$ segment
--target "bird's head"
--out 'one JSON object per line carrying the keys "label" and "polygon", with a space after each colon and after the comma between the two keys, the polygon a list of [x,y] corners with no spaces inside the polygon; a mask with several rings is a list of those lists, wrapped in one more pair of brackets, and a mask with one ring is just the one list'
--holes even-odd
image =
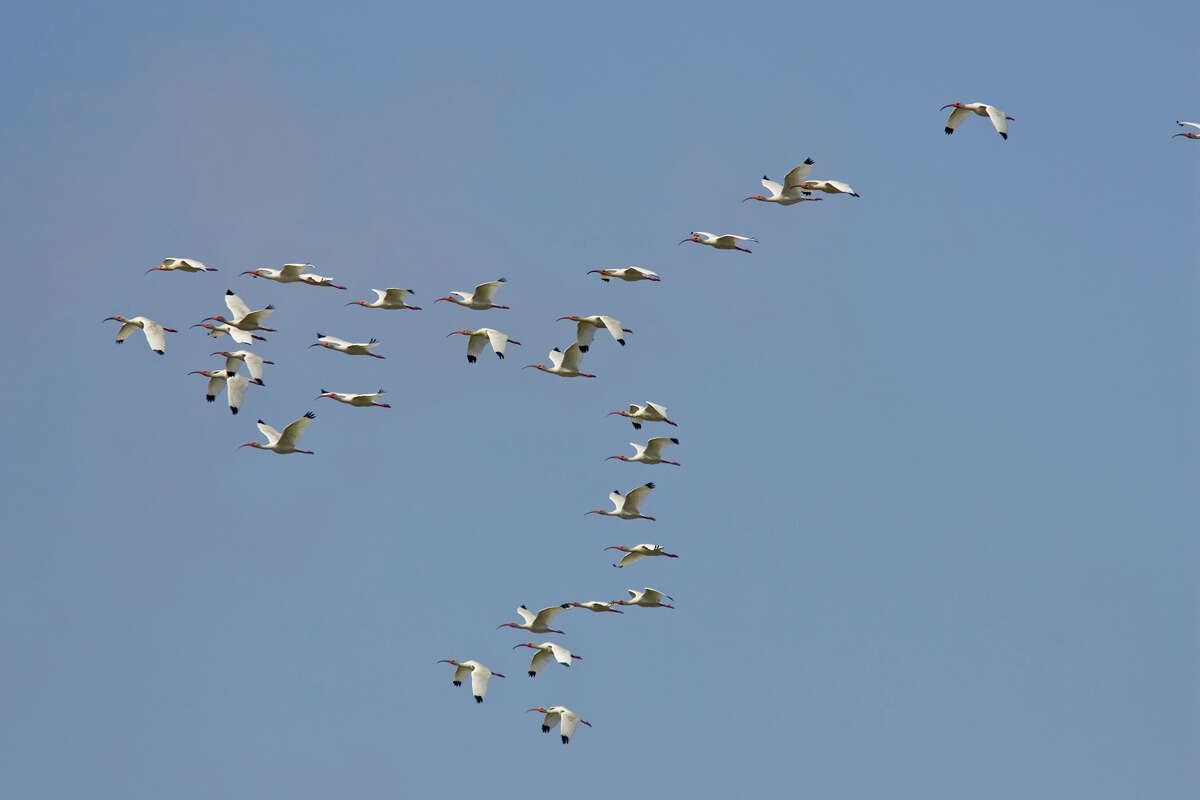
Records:
{"label": "bird's head", "polygon": [[116,316],[110,316],[101,321],[116,321],[124,323],[128,321],[122,316],[118,315]]}
{"label": "bird's head", "polygon": [[530,712],[534,712],[534,711],[542,713],[548,713],[546,707],[535,707],[526,710],[526,713]]}
{"label": "bird's head", "polygon": [[237,449],[244,447],[260,448],[263,446],[259,442],[253,441],[240,445]]}
{"label": "bird's head", "polygon": [[610,546],[603,549],[607,550],[611,549],[625,552],[629,552],[629,548],[622,546]]}
{"label": "bird's head", "polygon": [[460,664],[456,660],[450,659],[441,659],[436,663],[447,663],[458,666]]}
{"label": "bird's head", "polygon": [[767,199],[763,195],[759,194],[757,195],[747,196],[742,202],[752,199],[760,201],[764,201]]}
{"label": "bird's head", "polygon": [[680,244],[687,242],[694,242],[698,243],[701,241],[695,232],[691,232],[690,236],[677,243]]}
{"label": "bird's head", "polygon": [[453,302],[456,299],[453,297],[448,295],[436,299],[434,302],[447,301]]}
{"label": "bird's head", "polygon": [[609,412],[607,415],[619,415],[625,417],[629,416],[628,412],[621,410],[617,411]]}
{"label": "bird's head", "polygon": [[505,627],[510,627],[515,628],[520,627],[515,623],[507,622],[497,626],[497,629]]}
{"label": "bird's head", "polygon": [[945,105],[939,110],[944,110],[944,109],[953,107],[954,108],[961,108],[962,104],[958,102]]}
{"label": "bird's head", "polygon": [[240,275],[250,275],[256,277],[262,277],[260,269],[255,269],[248,271],[243,271]]}
{"label": "bird's head", "polygon": [[569,320],[578,322],[580,318],[576,315],[569,315],[560,317],[555,321]]}
{"label": "bird's head", "polygon": [[527,643],[522,643],[514,645],[512,649],[515,649],[519,647],[527,647],[535,649],[539,649],[531,642],[525,642]]}
{"label": "bird's head", "polygon": [[529,364],[522,367],[522,369],[527,368],[536,368],[544,371],[548,368],[541,364]]}
{"label": "bird's head", "polygon": [[464,329],[450,332],[446,338],[453,335],[464,335],[471,336],[474,332]]}

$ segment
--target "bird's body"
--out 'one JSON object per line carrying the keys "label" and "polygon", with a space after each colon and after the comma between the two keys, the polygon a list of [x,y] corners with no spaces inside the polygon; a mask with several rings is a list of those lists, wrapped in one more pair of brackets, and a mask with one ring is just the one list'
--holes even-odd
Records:
{"label": "bird's body", "polygon": [[573,602],[569,604],[570,606],[585,609],[597,613],[609,612],[621,614],[625,612],[613,608],[611,602],[595,601],[587,601],[585,602]]}
{"label": "bird's body", "polygon": [[127,318],[119,315],[107,318],[103,321],[113,320],[122,323],[117,333],[115,341],[119,344],[124,342],[134,330],[142,329],[148,345],[152,350],[160,355],[165,354],[165,332],[178,332],[177,330],[165,327],[145,316],[138,316]]}
{"label": "bird's body", "polygon": [[635,449],[635,456],[614,455],[609,457],[605,460],[615,459],[630,463],[658,464],[663,463],[680,467],[680,463],[663,459],[662,454],[665,447],[671,444],[678,445],[679,439],[672,437],[653,437],[644,446],[633,442],[628,443]]}
{"label": "bird's body", "polygon": [[300,282],[303,270],[315,266],[311,264],[284,264],[281,269],[260,268],[242,272],[241,274],[269,280],[280,283]]}
{"label": "bird's body", "polygon": [[455,291],[450,292],[447,296],[439,298],[435,301],[447,301],[476,310],[485,310],[494,308],[507,310],[509,306],[497,305],[492,302],[498,288],[507,281],[504,277],[494,281],[483,283],[476,286],[473,292]]}
{"label": "bird's body", "polygon": [[265,327],[261,324],[274,310],[274,305],[268,305],[264,308],[256,311],[251,311],[244,301],[231,290],[227,290],[225,297],[225,302],[233,318],[228,319],[220,315],[208,316],[204,320],[213,320],[220,323],[225,324],[244,332],[261,330],[275,333],[275,329]]}
{"label": "bird's body", "polygon": [[[1193,139],[1200,139],[1200,132],[1185,132],[1173,135],[1171,138],[1182,137]],[[1183,121],[1177,121],[1177,125],[1184,127],[1190,126],[1195,128],[1200,131],[1200,123]]]}
{"label": "bird's body", "polygon": [[239,446],[273,451],[278,454],[302,453],[311,455],[314,451],[300,450],[295,447],[297,440],[315,417],[314,413],[310,411],[300,418],[289,424],[281,433],[259,419],[256,424],[260,431],[268,440],[266,444],[251,442]]}
{"label": "bird's body", "polygon": [[574,343],[567,348],[565,352],[556,347],[550,351],[548,356],[552,366],[548,367],[540,364],[529,364],[522,368],[536,368],[544,372],[563,377],[578,377],[595,378],[596,375],[581,372],[582,351],[578,343]]}
{"label": "bird's body", "polygon": [[626,590],[632,599],[626,600],[616,600],[612,603],[619,605],[633,605],[645,607],[658,607],[673,608],[675,606],[661,602],[664,599],[674,599],[658,590],[647,587],[640,591],[629,589]]}
{"label": "bird's body", "polygon": [[639,512],[642,503],[655,486],[654,482],[649,482],[634,489],[623,495],[615,489],[608,497],[613,504],[615,509],[608,511],[600,509],[586,512],[588,514],[597,514],[615,517],[628,520],[633,519],[644,519],[654,521],[654,517],[645,516]]}
{"label": "bird's body", "polygon": [[983,103],[953,103],[943,106],[942,110],[949,108],[954,109],[946,121],[944,132],[948,135],[953,134],[956,128],[972,113],[989,118],[998,134],[1004,139],[1008,139],[1007,126],[1007,121],[1013,119],[997,108]]}
{"label": "bird's body", "polygon": [[664,422],[672,426],[678,426],[675,422],[668,419],[666,407],[648,400],[645,405],[630,404],[627,411],[610,411],[608,415],[619,415],[628,418],[635,429],[640,429],[643,422]]}
{"label": "bird's body", "polygon": [[544,608],[535,613],[530,611],[526,606],[522,605],[517,608],[517,613],[523,619],[522,623],[516,623],[510,622],[501,624],[497,628],[508,627],[529,631],[533,633],[554,633],[563,634],[563,631],[550,628],[549,625],[553,618],[563,610],[571,606],[565,603]]}
{"label": "bird's body", "polygon": [[468,336],[467,349],[467,363],[475,363],[487,343],[491,344],[493,350],[499,359],[504,359],[507,344],[521,345],[518,341],[510,339],[507,335],[497,330],[489,328],[481,328],[477,330],[460,330],[451,332],[447,337],[458,334]]}
{"label": "bird's body", "polygon": [[800,184],[801,190],[807,192],[818,191],[830,194],[847,194],[856,197],[861,197],[850,185],[841,181],[831,180],[807,180]]}
{"label": "bird's body", "polygon": [[269,361],[248,350],[239,350],[235,351],[218,351],[209,355],[221,355],[225,357],[225,370],[231,373],[236,372],[239,365],[244,363],[251,377],[258,380],[260,384],[264,373],[263,368],[264,363],[274,365],[274,361]]}
{"label": "bird's body", "polygon": [[587,274],[597,273],[602,281],[607,283],[614,279],[632,282],[646,280],[657,282],[661,280],[657,273],[649,270],[634,266],[622,268],[609,268],[588,270]]}
{"label": "bird's body", "polygon": [[390,404],[384,403],[376,402],[377,399],[385,395],[387,393],[382,389],[375,393],[363,394],[357,394],[330,392],[322,389],[322,393],[316,398],[330,398],[342,403],[358,407],[378,407],[391,408]]}
{"label": "bird's body", "polygon": [[754,200],[788,206],[807,201],[822,199],[806,197],[799,184],[807,177],[814,163],[813,159],[809,158],[788,172],[782,184],[771,180],[765,174],[760,182],[772,194],[768,196],[760,195],[747,196],[743,201]]}
{"label": "bird's body", "polygon": [[544,716],[541,727],[543,733],[547,733],[557,725],[561,724],[560,731],[562,744],[568,744],[579,723],[592,727],[591,723],[582,719],[578,714],[563,706],[553,706],[551,707],[537,707],[526,710],[541,712]]}
{"label": "bird's body", "polygon": [[370,289],[376,296],[376,301],[351,301],[346,305],[359,305],[365,308],[392,310],[404,309],[415,310],[421,310],[421,307],[408,305],[405,301],[406,297],[413,294],[412,290],[397,288],[388,288],[383,290],[377,289]]}
{"label": "bird's body", "polygon": [[758,241],[752,237],[730,234],[716,235],[708,232],[698,231],[693,231],[689,237],[682,240],[678,243],[693,242],[702,244],[722,250],[736,250],[747,253],[753,252],[738,245],[739,242],[750,241]]}
{"label": "bird's body", "polygon": [[181,271],[193,273],[197,272],[216,271],[216,268],[208,267],[202,263],[193,259],[179,258],[167,258],[159,265],[146,270],[146,274],[153,271]]}
{"label": "bird's body", "polygon": [[381,359],[386,357],[369,351],[380,343],[374,338],[365,343],[354,343],[335,337],[327,336],[318,332],[318,341],[310,345],[310,347],[318,346],[350,355],[356,355],[369,356]]}
{"label": "bird's body", "polygon": [[678,555],[667,553],[659,544],[640,544],[633,547],[617,546],[611,546],[606,548],[620,551],[626,554],[612,566],[622,568],[648,557],[662,556],[670,558],[678,558]]}
{"label": "bird's body", "polygon": [[610,316],[598,315],[586,316],[571,315],[561,317],[556,321],[569,320],[577,323],[577,337],[576,342],[581,352],[586,353],[589,349],[596,331],[601,328],[605,328],[619,345],[625,346],[624,333],[632,333],[633,331],[622,327],[620,321]]}
{"label": "bird's body", "polygon": [[263,385],[260,379],[249,379],[227,369],[217,370],[196,370],[188,374],[199,374],[208,378],[205,397],[206,401],[212,403],[222,390],[228,389],[227,395],[228,403],[231,413],[235,415],[239,412],[246,390],[251,383]]}
{"label": "bird's body", "polygon": [[477,703],[482,703],[487,692],[488,682],[492,676],[506,678],[503,674],[494,672],[480,662],[472,659],[460,662],[452,659],[442,659],[437,663],[449,663],[456,667],[452,680],[453,686],[460,686],[468,673],[470,674],[472,695]]}
{"label": "bird's body", "polygon": [[247,331],[243,331],[228,324],[213,325],[207,322],[202,322],[190,327],[202,327],[208,330],[208,335],[213,338],[219,338],[220,336],[228,334],[234,341],[240,344],[251,344],[254,340],[263,341],[267,340],[263,337]]}
{"label": "bird's body", "polygon": [[577,660],[583,658],[573,654],[566,648],[552,642],[546,642],[536,645],[531,642],[527,642],[512,646],[514,650],[518,647],[526,647],[536,650],[531,660],[528,670],[529,677],[535,677],[538,671],[552,659],[564,666],[570,667],[573,659]]}

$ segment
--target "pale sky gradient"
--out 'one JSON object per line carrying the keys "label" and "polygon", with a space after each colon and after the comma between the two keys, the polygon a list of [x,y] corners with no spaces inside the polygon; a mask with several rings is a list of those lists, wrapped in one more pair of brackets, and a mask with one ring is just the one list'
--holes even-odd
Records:
{"label": "pale sky gradient", "polygon": [[[1177,119],[1198,120],[1196,4],[719,4],[397,4],[219,3],[184,12],[163,3],[39,4],[9,9],[0,39],[7,318],[5,514],[0,570],[0,797],[48,800],[385,797],[800,797],[826,800],[1186,797],[1200,782],[1196,517],[1200,142],[1171,138]],[[205,403],[196,369],[219,367],[214,342],[186,326],[223,309],[226,287],[255,307],[275,303],[265,389],[251,388],[241,415]],[[674,595],[677,608],[559,616],[579,663],[526,678],[526,635],[495,628],[518,606],[613,598],[646,585]],[[613,314],[635,331],[622,349],[601,333],[584,364],[599,379],[567,381],[520,368],[572,340],[565,314]],[[606,412],[649,399],[668,405],[680,468],[602,461],[651,435]],[[862,194],[784,208],[739,201],[806,158]],[[260,416],[278,428],[312,408],[318,415],[302,441],[314,457],[239,451]],[[309,261],[351,291],[274,285],[237,272]],[[1015,117],[1006,143],[978,116],[946,138],[943,103],[989,101]],[[144,314],[179,329],[160,359],[137,334],[118,349],[112,314]],[[479,659],[507,675],[478,707],[439,658]],[[525,343],[468,367],[457,328],[488,325]],[[433,299],[503,275],[506,311],[472,312]],[[593,723],[564,748],[526,707],[565,704]],[[650,479],[649,523],[583,515]],[[368,311],[342,304],[389,285],[415,289],[422,312]],[[384,362],[306,348],[315,332],[380,341]],[[658,542],[682,556],[612,570],[604,545]],[[694,229],[758,236],[752,256],[675,243]],[[313,398],[321,390],[366,392],[387,388],[393,409],[356,409]],[[662,283],[603,285],[585,270],[635,264],[660,272]],[[219,274],[142,274],[166,256],[197,258]]]}

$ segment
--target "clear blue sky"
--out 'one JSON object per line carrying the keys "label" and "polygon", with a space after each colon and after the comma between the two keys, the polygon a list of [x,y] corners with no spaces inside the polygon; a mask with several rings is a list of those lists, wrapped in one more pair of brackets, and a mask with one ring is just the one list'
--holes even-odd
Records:
{"label": "clear blue sky", "polygon": [[[1196,43],[1200,6],[1033,4],[778,4],[560,4],[219,4],[188,12],[160,3],[31,4],[9,10],[0,39],[8,377],[3,552],[0,563],[0,795],[11,798],[524,797],[539,789],[578,797],[1111,798],[1188,796],[1198,783],[1196,307],[1200,142],[1171,138],[1175,119],[1200,119]],[[277,309],[264,356],[278,362],[236,418],[204,403],[202,381],[186,371],[219,366],[212,341],[185,326],[219,312],[226,287]],[[560,616],[578,664],[527,679],[521,633],[494,629],[518,606],[615,597],[645,585],[673,594],[678,609]],[[571,340],[564,314],[613,314],[635,331],[623,350],[601,334],[585,364],[599,379],[567,381],[519,368]],[[652,398],[678,419],[680,469],[603,462],[640,436],[608,411]],[[789,208],[738,202],[807,157],[862,193]],[[311,408],[318,414],[303,441],[315,457],[237,451],[260,416],[279,427]],[[611,492],[653,479],[652,523],[583,516]],[[111,314],[144,314],[180,329],[159,359],[139,336],[116,348]],[[352,291],[272,285],[237,272],[308,261]],[[979,100],[1015,116],[1005,143],[977,116],[945,138],[943,103]],[[479,659],[506,674],[478,708],[438,658]],[[468,368],[458,327],[496,326],[525,344]],[[471,312],[432,299],[502,275],[508,312]],[[524,708],[564,703],[593,723],[564,748]],[[413,288],[424,312],[373,312],[341,305],[387,285]],[[383,362],[305,348],[315,332],[382,341]],[[614,571],[604,545],[661,542],[680,555]],[[752,256],[675,243],[693,229],[758,236]],[[634,264],[661,272],[661,284],[601,285],[586,269]],[[365,392],[384,387],[394,408],[359,410],[312,398],[321,390]],[[141,274],[169,255],[220,267],[217,275]]]}

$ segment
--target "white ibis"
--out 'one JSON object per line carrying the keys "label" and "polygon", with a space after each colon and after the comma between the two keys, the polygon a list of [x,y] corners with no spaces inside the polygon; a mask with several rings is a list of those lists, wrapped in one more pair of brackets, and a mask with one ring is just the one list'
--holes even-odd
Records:
{"label": "white ibis", "polygon": [[259,336],[247,331],[243,331],[228,324],[214,325],[207,322],[201,322],[190,327],[202,327],[208,330],[208,335],[214,338],[218,338],[223,335],[227,334],[236,342],[240,344],[250,344],[253,340],[266,341],[265,337]]}
{"label": "white ibis", "polygon": [[257,426],[262,434],[268,439],[267,443],[249,442],[240,446],[272,451],[278,454],[286,454],[295,453],[314,454],[313,451],[301,450],[297,449],[295,445],[300,436],[315,417],[314,413],[309,411],[302,417],[287,425],[282,433],[265,423],[261,419],[257,420]]}
{"label": "white ibis", "polygon": [[615,567],[622,568],[648,557],[662,556],[670,558],[678,558],[678,555],[665,552],[660,544],[640,544],[633,547],[617,546],[606,547],[605,550],[617,550],[626,554],[616,563],[612,565]]}
{"label": "white ibis", "polygon": [[803,163],[795,167],[787,173],[782,184],[773,181],[764,175],[761,181],[762,185],[770,192],[771,196],[755,195],[746,197],[743,201],[754,200],[788,206],[805,201],[813,201],[822,199],[806,197],[799,184],[807,177],[814,163],[811,158],[807,158]]}
{"label": "white ibis", "polygon": [[664,598],[673,600],[674,598],[664,594],[660,591],[652,588],[647,587],[642,590],[638,591],[631,589],[627,589],[628,594],[632,597],[628,600],[616,600],[612,603],[619,605],[633,605],[645,607],[658,607],[673,608],[675,606],[661,602]]}
{"label": "white ibis", "polygon": [[154,271],[182,271],[190,273],[212,271],[219,271],[215,268],[211,268],[196,260],[184,258],[166,258],[160,265],[151,268],[146,271],[146,275]]}
{"label": "white ibis", "polygon": [[643,422],[664,422],[672,426],[678,426],[675,422],[668,419],[666,407],[648,400],[645,405],[630,404],[627,411],[610,411],[608,415],[619,415],[628,418],[635,429],[640,429]]}
{"label": "white ibis", "polygon": [[[1173,135],[1171,138],[1182,137],[1193,139],[1200,139],[1200,133],[1196,132],[1185,132]],[[1189,126],[1195,128],[1200,132],[1200,123],[1181,121],[1177,121],[1177,125],[1184,127]]]}
{"label": "white ibis", "polygon": [[633,442],[628,443],[635,449],[635,456],[616,455],[608,457],[604,460],[619,460],[629,463],[642,463],[651,465],[663,463],[672,465],[681,466],[678,462],[662,459],[662,454],[665,447],[671,444],[679,445],[679,439],[672,437],[653,437],[644,446]]}
{"label": "white ibis", "polygon": [[623,348],[626,344],[623,334],[633,332],[632,330],[623,328],[619,320],[609,316],[599,315],[585,316],[571,315],[560,317],[555,321],[569,320],[577,322],[577,343],[580,351],[584,353],[588,352],[596,331],[601,328],[605,328],[619,345]]}
{"label": "white ibis", "polygon": [[318,342],[311,344],[309,348],[319,346],[350,355],[356,355],[369,356],[381,359],[386,357],[369,351],[380,343],[372,337],[367,343],[352,343],[336,337],[327,336],[318,332]]}
{"label": "white ibis", "polygon": [[478,355],[482,352],[486,343],[490,342],[493,350],[499,359],[504,359],[507,344],[522,345],[519,341],[513,340],[503,333],[497,330],[489,328],[482,328],[473,331],[464,329],[450,332],[447,337],[458,334],[467,336],[467,363],[476,363]]}
{"label": "white ibis", "polygon": [[330,392],[322,389],[322,393],[315,399],[326,398],[335,399],[336,401],[358,407],[377,407],[392,408],[386,403],[374,402],[387,393],[382,389],[375,393],[363,394],[357,394]]}
{"label": "white ibis", "polygon": [[800,183],[801,191],[807,192],[818,191],[830,194],[839,194],[843,193],[856,197],[861,197],[850,185],[842,181],[830,180],[807,180]]}
{"label": "white ibis", "polygon": [[682,240],[678,243],[691,242],[699,243],[723,250],[736,250],[747,253],[753,252],[748,249],[739,246],[737,242],[752,241],[759,241],[752,237],[748,237],[732,234],[717,235],[701,231],[693,231],[689,237]]}
{"label": "white ibis", "polygon": [[956,102],[943,106],[942,110],[949,108],[954,109],[947,120],[945,126],[946,135],[952,135],[958,126],[972,113],[989,118],[997,132],[1003,139],[1008,140],[1007,121],[1014,119],[996,107],[977,102],[966,104]]}
{"label": "white ibis", "polygon": [[155,352],[162,356],[165,352],[165,332],[177,333],[177,330],[165,327],[158,323],[144,316],[136,316],[129,319],[119,315],[106,318],[102,321],[114,320],[122,323],[117,333],[115,342],[119,344],[123,343],[134,330],[142,329],[149,347]]}
{"label": "white ibis", "polygon": [[597,514],[627,519],[643,519],[655,521],[654,517],[645,516],[640,513],[640,508],[642,503],[655,486],[654,482],[649,482],[630,491],[625,496],[615,489],[608,497],[615,507],[612,511],[598,510],[592,510],[585,514]]}
{"label": "white ibis", "polygon": [[220,315],[209,316],[203,319],[226,324],[245,332],[261,330],[275,333],[276,329],[264,327],[261,323],[274,311],[274,305],[268,305],[264,308],[256,311],[251,311],[244,301],[231,290],[227,290],[225,297],[225,302],[233,318],[228,319]]}
{"label": "white ibis", "polygon": [[585,609],[597,613],[609,612],[623,614],[624,612],[612,607],[612,603],[600,601],[588,601],[584,602],[573,602],[569,603],[570,606]]}
{"label": "white ibis", "polygon": [[262,386],[263,364],[274,365],[275,362],[267,360],[248,350],[238,350],[236,351],[219,351],[209,354],[225,356],[225,370],[231,373],[236,372],[238,365],[244,363],[252,378],[257,379]]}
{"label": "white ibis", "polygon": [[582,357],[582,351],[578,343],[572,343],[565,352],[556,347],[551,350],[548,356],[552,366],[548,367],[540,364],[529,364],[522,368],[536,368],[547,373],[564,377],[578,377],[595,378],[597,375],[580,372]]}
{"label": "white ibis", "polygon": [[376,296],[376,301],[351,301],[345,305],[359,305],[365,308],[396,310],[400,309],[421,310],[421,307],[409,305],[404,301],[406,297],[413,294],[412,290],[397,288],[388,288],[384,290],[370,289]]}
{"label": "white ibis", "polygon": [[523,622],[519,623],[510,622],[501,624],[496,628],[508,627],[525,630],[535,633],[554,633],[563,634],[563,631],[550,628],[549,625],[553,618],[563,610],[571,606],[567,603],[541,609],[536,614],[530,611],[526,606],[522,605],[517,608],[517,614],[522,618]]}
{"label": "white ibis", "polygon": [[281,269],[260,268],[242,272],[241,274],[269,280],[280,283],[290,283],[300,281],[303,270],[315,266],[311,264],[293,264],[284,264]]}
{"label": "white ibis", "polygon": [[245,392],[251,383],[263,385],[260,379],[251,380],[226,369],[218,370],[201,370],[193,371],[187,374],[199,374],[209,378],[206,390],[205,400],[211,404],[220,392],[228,387],[228,403],[231,413],[235,415],[239,412]]}
{"label": "white ibis", "polygon": [[477,310],[485,310],[495,308],[508,310],[508,306],[494,304],[492,301],[497,290],[502,284],[506,282],[506,278],[500,278],[496,280],[477,285],[472,293],[460,291],[452,291],[447,296],[439,298],[434,302],[447,301],[469,308]]}
{"label": "white ibis", "polygon": [[530,642],[514,645],[513,649],[520,647],[527,647],[537,651],[532,658],[528,670],[529,677],[535,677],[538,671],[552,659],[569,668],[573,659],[579,660],[583,657],[572,654],[568,649],[552,642],[546,642],[536,645]]}
{"label": "white ibis", "polygon": [[488,682],[492,676],[506,678],[503,674],[494,672],[481,663],[473,659],[460,662],[452,659],[442,659],[436,663],[449,663],[456,667],[452,680],[453,686],[460,686],[469,671],[471,678],[471,686],[472,694],[477,703],[482,703],[487,692]]}
{"label": "white ibis", "polygon": [[589,270],[587,274],[597,273],[602,281],[607,283],[614,279],[618,279],[629,282],[647,280],[657,282],[661,280],[657,273],[646,269],[634,266],[622,268],[606,268]]}
{"label": "white ibis", "polygon": [[580,718],[578,714],[563,706],[553,706],[551,707],[537,707],[528,709],[526,713],[536,711],[545,714],[541,727],[543,733],[548,733],[552,728],[561,723],[560,732],[562,744],[567,744],[574,733],[579,722],[592,728],[591,723]]}

